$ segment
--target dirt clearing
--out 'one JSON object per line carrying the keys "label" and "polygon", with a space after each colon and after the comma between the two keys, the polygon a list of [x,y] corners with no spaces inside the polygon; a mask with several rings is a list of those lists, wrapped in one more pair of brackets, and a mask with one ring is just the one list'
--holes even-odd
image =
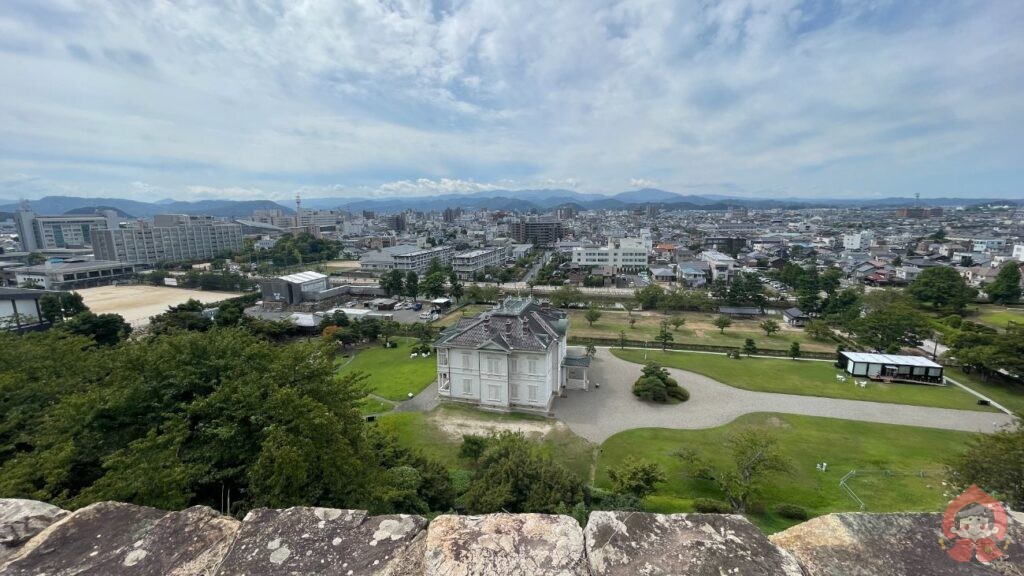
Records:
{"label": "dirt clearing", "polygon": [[242,295],[241,293],[192,290],[171,287],[140,285],[130,286],[108,286],[89,288],[74,291],[82,295],[85,304],[96,314],[115,313],[120,315],[133,326],[143,326],[148,324],[150,317],[165,312],[169,306],[178,305],[192,298],[204,303],[211,303]]}

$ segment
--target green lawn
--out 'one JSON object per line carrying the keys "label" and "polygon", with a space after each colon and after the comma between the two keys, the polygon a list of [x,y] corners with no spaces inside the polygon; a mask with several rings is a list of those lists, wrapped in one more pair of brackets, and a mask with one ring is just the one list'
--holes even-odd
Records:
{"label": "green lawn", "polygon": [[836,375],[842,373],[829,362],[758,358],[729,359],[725,355],[612,348],[611,353],[621,359],[642,364],[646,353],[648,361],[658,362],[664,366],[686,370],[705,375],[725,384],[746,390],[916,405],[971,410],[995,410],[979,406],[975,397],[955,386],[940,387],[911,384],[870,382],[865,389],[855,386],[850,376],[845,383],[836,380]]}
{"label": "green lawn", "polygon": [[543,450],[576,474],[585,482],[589,482],[596,446],[571,432],[566,426],[555,427],[556,421],[536,416],[521,414],[502,414],[482,411],[471,407],[452,404],[445,404],[428,413],[414,412],[391,413],[381,416],[377,421],[378,426],[394,434],[402,445],[418,450],[454,471],[464,469],[467,464],[457,456],[461,443],[461,436],[454,436],[440,427],[437,422],[444,420],[455,420],[474,425],[466,427],[467,433],[478,433],[480,427],[492,423],[503,424],[519,422],[544,426],[552,424],[551,430],[539,439]]}
{"label": "green lawn", "polygon": [[976,315],[968,317],[967,319],[991,326],[998,329],[1006,329],[1008,322],[1013,321],[1024,325],[1024,308],[1011,308],[993,305],[977,305]]}
{"label": "green lawn", "polygon": [[[731,432],[741,427],[752,426],[776,435],[783,450],[792,463],[792,472],[774,477],[764,489],[760,499],[767,506],[767,512],[750,519],[770,533],[796,523],[778,517],[771,512],[775,505],[782,503],[798,504],[816,515],[840,511],[855,511],[859,508],[838,486],[839,479],[851,470],[863,471],[849,485],[866,504],[868,511],[941,511],[949,499],[942,491],[942,460],[963,450],[971,434],[940,430],[791,415],[758,413],[746,415],[723,427],[694,431],[659,429],[641,429],[622,432],[608,439],[602,446],[596,469],[596,483],[599,487],[610,488],[607,469],[618,464],[629,455],[660,463],[669,478],[646,502],[649,510],[668,513],[692,511],[692,499],[704,497],[722,499],[722,494],[710,482],[689,477],[687,464],[673,454],[685,447],[696,449],[705,459],[718,464],[726,463],[730,455],[723,448],[723,443]],[[816,471],[815,463],[826,461],[830,468],[824,473]],[[891,476],[864,472],[888,470],[899,473]]]}
{"label": "green lawn", "polygon": [[1003,405],[1013,411],[1024,414],[1024,383],[1014,383],[1004,379],[991,378],[987,381],[975,373],[968,374],[957,368],[946,368],[946,375]]}
{"label": "green lawn", "polygon": [[[674,342],[707,345],[742,347],[747,338],[754,339],[758,347],[765,349],[787,350],[793,341],[799,342],[804,350],[829,352],[835,350],[837,342],[813,340],[803,330],[788,328],[779,318],[775,318],[784,327],[781,331],[769,337],[758,326],[761,320],[734,320],[733,325],[722,332],[710,323],[717,314],[687,312],[665,315],[654,312],[634,312],[631,316],[625,312],[602,310],[602,317],[592,325],[586,321],[583,310],[568,310],[570,321],[570,336],[585,337],[619,338],[620,331],[625,332],[627,339],[653,341],[660,331],[660,322],[673,316],[683,316],[687,322],[677,330],[672,330]],[[631,317],[637,319],[632,328],[628,322]]]}
{"label": "green lawn", "polygon": [[375,344],[370,347],[356,350],[354,359],[349,363],[347,358],[339,358],[338,363],[344,366],[339,369],[339,374],[360,371],[368,375],[367,383],[371,391],[380,396],[391,400],[400,401],[407,398],[408,393],[417,394],[436,379],[436,362],[434,356],[410,358],[410,349],[414,341],[410,339],[393,339],[399,345],[395,348],[384,348],[382,344]]}
{"label": "green lawn", "polygon": [[365,397],[360,403],[360,412],[365,415],[379,414],[390,411],[394,408],[393,404],[370,397]]}

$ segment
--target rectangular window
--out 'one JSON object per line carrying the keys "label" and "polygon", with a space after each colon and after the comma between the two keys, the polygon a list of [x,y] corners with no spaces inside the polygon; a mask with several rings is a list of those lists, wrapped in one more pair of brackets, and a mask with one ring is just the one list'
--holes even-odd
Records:
{"label": "rectangular window", "polygon": [[537,361],[532,359],[528,361],[528,372],[531,374],[537,374]]}
{"label": "rectangular window", "polygon": [[472,392],[472,379],[465,378],[467,379],[463,379],[463,393],[466,395],[470,395]]}
{"label": "rectangular window", "polygon": [[537,401],[538,393],[538,386],[530,385],[528,388],[528,399],[531,401]]}
{"label": "rectangular window", "polygon": [[438,359],[439,365],[443,366],[448,364],[448,354],[447,350],[438,350]]}
{"label": "rectangular window", "polygon": [[494,401],[500,401],[500,387],[497,385],[488,385],[488,396],[489,400]]}
{"label": "rectangular window", "polygon": [[514,374],[518,373],[518,369],[517,360],[516,358],[510,358],[509,361],[509,372],[510,374]]}
{"label": "rectangular window", "polygon": [[462,353],[462,367],[465,368],[471,368],[470,361],[470,354],[466,352]]}
{"label": "rectangular window", "polygon": [[519,386],[515,384],[510,384],[510,396],[511,400],[519,400]]}

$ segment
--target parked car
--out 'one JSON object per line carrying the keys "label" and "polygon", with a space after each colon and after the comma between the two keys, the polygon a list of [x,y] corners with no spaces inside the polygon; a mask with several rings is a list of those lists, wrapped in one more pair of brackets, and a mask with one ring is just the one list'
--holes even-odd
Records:
{"label": "parked car", "polygon": [[418,302],[412,305],[412,307],[415,311],[420,311],[422,308],[422,303]]}

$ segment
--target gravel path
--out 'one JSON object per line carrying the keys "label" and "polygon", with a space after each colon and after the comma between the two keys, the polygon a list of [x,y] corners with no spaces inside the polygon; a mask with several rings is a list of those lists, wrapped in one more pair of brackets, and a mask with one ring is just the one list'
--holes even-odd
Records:
{"label": "gravel path", "polygon": [[972,432],[990,432],[1012,422],[1012,418],[1005,414],[783,394],[756,392],[730,387],[710,378],[687,371],[669,368],[670,374],[689,390],[691,396],[688,402],[677,405],[661,405],[639,402],[629,390],[639,374],[639,365],[615,358],[606,348],[600,348],[591,366],[591,382],[600,383],[600,388],[591,387],[589,391],[568,391],[568,398],[557,398],[554,407],[555,415],[577,434],[599,444],[620,431],[638,428],[656,427],[680,429],[699,429],[721,426],[745,414],[757,412],[774,412],[836,418],[870,422],[939,428]]}

